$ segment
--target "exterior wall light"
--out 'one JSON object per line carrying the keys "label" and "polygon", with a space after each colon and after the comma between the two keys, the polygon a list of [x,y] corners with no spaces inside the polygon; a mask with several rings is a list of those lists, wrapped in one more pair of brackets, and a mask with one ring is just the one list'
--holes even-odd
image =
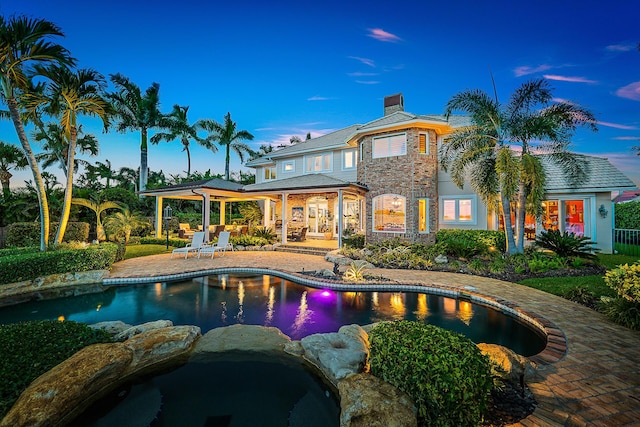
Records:
{"label": "exterior wall light", "polygon": [[604,205],[605,204],[601,204],[600,208],[599,209],[599,213],[602,218],[606,218],[608,214],[608,212]]}

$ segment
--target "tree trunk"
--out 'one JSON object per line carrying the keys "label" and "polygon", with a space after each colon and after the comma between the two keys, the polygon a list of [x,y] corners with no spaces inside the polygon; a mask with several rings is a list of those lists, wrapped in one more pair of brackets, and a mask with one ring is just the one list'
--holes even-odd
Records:
{"label": "tree trunk", "polygon": [[4,169],[0,170],[0,182],[4,194],[7,195],[10,193],[10,179],[12,175],[8,170]]}
{"label": "tree trunk", "polygon": [[38,195],[41,228],[40,251],[46,251],[48,245],[49,233],[49,209],[45,186],[37,161],[28,141],[19,113],[17,100],[13,97],[6,97],[7,103],[9,108],[11,117],[19,139],[26,156],[34,178],[35,187]]}
{"label": "tree trunk", "polygon": [[519,185],[519,189],[518,202],[516,217],[516,249],[517,253],[523,253],[524,251],[525,219],[526,221],[526,201],[527,197],[525,185],[521,182]]}
{"label": "tree trunk", "polygon": [[188,160],[187,179],[190,175],[191,163],[189,146],[188,141],[186,145],[185,143],[185,150],[187,154]]}
{"label": "tree trunk", "polygon": [[228,144],[226,144],[226,149],[225,168],[225,178],[228,182],[230,178],[229,163],[230,165],[230,143]]}
{"label": "tree trunk", "polygon": [[63,207],[60,220],[59,225],[55,239],[55,243],[58,244],[62,243],[67,226],[71,208],[71,202],[73,191],[74,161],[77,139],[77,129],[73,125],[70,130],[70,137],[67,158],[67,181],[64,196]]}
{"label": "tree trunk", "polygon": [[139,189],[140,191],[144,191],[146,188],[148,177],[148,138],[147,129],[143,128],[141,131],[141,155],[140,166]]}
{"label": "tree trunk", "polygon": [[517,248],[515,244],[514,235],[512,227],[511,216],[511,210],[510,201],[504,197],[501,196],[501,201],[503,213],[503,221],[505,229],[506,241],[506,252],[509,254],[513,254],[517,253]]}

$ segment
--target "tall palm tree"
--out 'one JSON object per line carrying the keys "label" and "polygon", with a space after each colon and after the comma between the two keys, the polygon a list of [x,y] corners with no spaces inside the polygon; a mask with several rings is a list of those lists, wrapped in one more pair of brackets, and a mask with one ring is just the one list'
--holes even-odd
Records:
{"label": "tall palm tree", "polygon": [[82,115],[102,119],[105,131],[109,128],[111,107],[101,94],[106,84],[104,77],[96,71],[91,69],[81,69],[75,72],[65,67],[51,66],[46,67],[36,66],[36,74],[49,78],[50,82],[43,94],[28,93],[23,96],[25,105],[31,110],[42,109],[43,113],[59,118],[60,126],[64,133],[64,137],[69,141],[66,160],[67,176],[63,207],[58,228],[55,239],[56,244],[62,243],[70,214],[73,189],[73,178],[75,170],[75,156],[79,130],[78,117]]}
{"label": "tall palm tree", "polygon": [[179,139],[183,145],[183,149],[187,154],[188,165],[187,172],[187,178],[191,173],[190,141],[193,140],[200,143],[201,141],[197,134],[199,127],[196,123],[190,125],[187,116],[189,107],[174,105],[171,113],[166,116],[163,122],[163,127],[169,130],[166,132],[160,132],[154,135],[151,139],[152,144],[157,144],[162,141],[170,142]]}
{"label": "tall palm tree", "polygon": [[102,222],[102,215],[106,210],[111,209],[123,209],[123,207],[117,203],[111,201],[99,202],[95,200],[80,198],[73,198],[72,203],[91,209],[96,215],[96,232],[98,241],[102,241],[106,240],[106,236]]}
{"label": "tall palm tree", "polygon": [[139,185],[140,191],[145,191],[148,178],[148,133],[150,129],[162,126],[164,118],[159,109],[159,84],[154,82],[142,95],[141,89],[126,77],[120,74],[113,74],[109,76],[116,87],[117,92],[108,95],[116,111],[118,119],[116,126],[117,132],[140,131],[141,136],[140,153],[140,168]]}
{"label": "tall palm tree", "polygon": [[[44,169],[56,164],[61,168],[66,178],[68,175],[67,162],[69,150],[69,142],[62,127],[56,123],[48,123],[44,126],[39,126],[38,131],[34,132],[34,139],[40,142],[44,151],[36,156],[37,160],[41,162]],[[80,125],[78,131],[77,148],[80,153],[95,156],[98,154],[98,140],[93,134],[83,134]],[[87,162],[78,159],[74,159],[74,170],[77,170],[80,163],[87,164]]]}
{"label": "tall palm tree", "polygon": [[199,127],[209,132],[209,136],[200,143],[211,150],[215,147],[210,141],[218,142],[219,145],[225,148],[225,179],[229,181],[230,177],[229,165],[230,163],[230,151],[233,150],[239,157],[241,162],[244,162],[245,155],[251,155],[253,152],[248,145],[240,142],[244,140],[253,140],[254,136],[246,130],[236,130],[237,124],[231,120],[229,111],[224,118],[224,122],[221,124],[211,120],[202,120],[198,122]]}
{"label": "tall palm tree", "polygon": [[13,175],[8,171],[11,169],[23,169],[27,167],[28,163],[24,152],[17,147],[13,145],[0,141],[0,184],[2,185],[3,193],[7,196],[10,192],[10,179]]}
{"label": "tall palm tree", "polygon": [[56,25],[46,20],[29,18],[24,16],[11,17],[8,21],[0,15],[0,99],[7,104],[15,128],[21,145],[25,153],[32,172],[38,196],[40,215],[41,229],[40,250],[45,251],[48,243],[49,227],[49,210],[44,183],[38,164],[24,129],[24,124],[20,114],[19,100],[20,96],[29,85],[29,78],[27,74],[27,67],[31,64],[37,63],[48,64],[72,65],[75,61],[70,55],[69,51],[61,46],[50,41],[50,37],[65,36]]}
{"label": "tall palm tree", "polygon": [[139,172],[131,168],[123,167],[118,170],[115,180],[119,182],[120,186],[134,192],[136,191],[138,179]]}
{"label": "tall palm tree", "polygon": [[110,188],[111,180],[117,180],[118,176],[116,170],[112,169],[111,162],[107,159],[105,159],[105,162],[96,162],[96,167],[95,165],[94,170],[98,177],[105,179],[105,188]]}
{"label": "tall palm tree", "polygon": [[[448,136],[441,149],[441,167],[450,172],[454,183],[462,189],[467,178],[471,186],[490,207],[496,200],[500,203],[505,229],[508,253],[516,253],[524,251],[524,226],[526,212],[540,216],[541,202],[544,194],[545,178],[543,166],[537,154],[544,153],[553,161],[562,166],[568,179],[577,180],[587,172],[569,151],[570,139],[578,126],[587,126],[596,131],[594,115],[586,109],[572,103],[564,102],[553,103],[552,89],[546,80],[538,79],[523,84],[511,95],[507,104],[503,106],[497,99],[480,90],[466,90],[455,95],[446,103],[445,114],[448,118],[456,111],[462,111],[470,115],[471,125],[458,129]],[[515,236],[512,227],[511,209],[515,206]]]}

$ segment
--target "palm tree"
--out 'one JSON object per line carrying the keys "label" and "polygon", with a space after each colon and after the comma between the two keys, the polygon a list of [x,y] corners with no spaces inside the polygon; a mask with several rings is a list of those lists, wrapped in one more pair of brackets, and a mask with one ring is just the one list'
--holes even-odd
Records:
{"label": "palm tree", "polygon": [[120,241],[124,240],[125,247],[129,241],[131,233],[137,227],[147,224],[147,221],[138,213],[132,213],[129,209],[125,208],[121,212],[117,212],[109,216],[105,219],[104,226],[108,233]]}
{"label": "palm tree", "polygon": [[190,142],[192,140],[201,143],[201,138],[198,137],[197,133],[199,129],[198,123],[190,125],[187,116],[189,106],[183,107],[175,104],[170,114],[166,116],[163,122],[163,127],[169,130],[166,132],[161,132],[154,135],[151,139],[152,144],[157,144],[162,141],[170,142],[179,139],[183,146],[183,151],[186,151],[188,163],[187,174],[189,178],[191,169]]}
{"label": "palm tree", "polygon": [[26,156],[33,175],[37,190],[40,214],[41,230],[40,250],[45,251],[48,245],[49,225],[49,210],[44,183],[37,161],[29,143],[21,116],[18,101],[20,96],[29,85],[29,78],[26,73],[26,67],[32,63],[56,63],[62,65],[72,65],[75,61],[70,55],[68,50],[57,44],[50,42],[49,38],[63,35],[60,29],[54,24],[46,20],[29,18],[24,16],[13,17],[7,20],[0,15],[0,86],[1,92],[0,99],[6,103],[20,142]]}
{"label": "palm tree", "polygon": [[97,201],[88,199],[80,198],[73,198],[71,202],[78,205],[83,206],[90,209],[95,212],[96,216],[96,232],[98,241],[102,241],[106,240],[106,236],[102,222],[102,218],[101,220],[102,213],[108,209],[123,209],[122,206],[115,202],[107,201],[100,203]]}
{"label": "palm tree", "polygon": [[[69,151],[69,144],[64,131],[59,124],[53,123],[48,123],[44,126],[40,127],[38,131],[34,133],[34,139],[42,144],[43,152],[36,155],[37,160],[41,162],[44,169],[56,164],[61,168],[65,176],[68,176],[67,162]],[[80,153],[95,156],[98,154],[98,140],[93,134],[83,134],[80,125],[78,129],[77,147]],[[86,161],[74,159],[74,170],[77,170],[79,165],[82,163],[86,165]]]}
{"label": "palm tree", "polygon": [[[569,179],[577,180],[586,173],[583,166],[568,151],[571,137],[578,126],[587,126],[596,131],[595,119],[591,112],[577,105],[566,102],[553,103],[552,90],[546,80],[540,79],[525,83],[514,92],[505,106],[481,90],[467,90],[454,95],[445,106],[445,116],[450,117],[454,111],[461,111],[470,115],[471,125],[458,129],[448,136],[441,149],[441,167],[450,172],[454,183],[461,188],[468,177],[471,186],[490,207],[499,200],[507,241],[507,249],[510,254],[524,251],[524,225],[526,213],[540,216],[541,202],[544,194],[545,176],[540,157],[532,154],[545,152],[552,160],[562,166]],[[515,205],[515,236],[512,227],[511,210]]]}
{"label": "palm tree", "polygon": [[111,180],[117,180],[118,176],[116,170],[111,169],[111,162],[106,158],[104,163],[97,161],[94,170],[98,177],[105,179],[105,188],[110,188]]}
{"label": "palm tree", "polygon": [[246,130],[236,130],[237,123],[231,120],[230,112],[225,115],[223,124],[210,120],[202,120],[198,123],[199,127],[209,132],[209,136],[201,142],[204,146],[212,150],[215,146],[210,143],[215,140],[220,146],[225,147],[226,152],[225,159],[225,179],[229,181],[230,177],[229,165],[230,163],[230,151],[233,150],[239,157],[241,162],[244,162],[244,156],[253,154],[253,152],[248,145],[240,142],[244,140],[253,140],[254,136]]}
{"label": "palm tree", "polygon": [[5,196],[10,193],[10,179],[13,175],[8,171],[11,169],[23,169],[27,167],[28,163],[24,153],[16,146],[0,141],[0,182]]}
{"label": "palm tree", "polygon": [[91,69],[81,69],[74,72],[65,67],[51,66],[47,67],[35,66],[37,74],[48,78],[50,82],[43,94],[28,93],[23,96],[25,105],[31,110],[36,111],[41,108],[44,113],[60,118],[60,126],[64,133],[64,138],[68,140],[68,153],[66,158],[67,178],[63,207],[55,240],[56,245],[62,243],[70,214],[73,189],[73,181],[76,149],[78,137],[78,117],[82,115],[101,118],[105,131],[108,129],[111,106],[100,94],[106,83],[104,77],[96,71]]}
{"label": "palm tree", "polygon": [[163,117],[159,109],[159,84],[154,82],[142,95],[140,88],[123,75],[119,74],[111,74],[111,80],[115,85],[118,92],[108,95],[118,115],[117,132],[140,131],[141,137],[140,151],[141,155],[139,185],[140,191],[145,191],[148,178],[148,130],[163,125]]}
{"label": "palm tree", "polygon": [[123,167],[118,170],[117,175],[114,179],[119,182],[120,186],[129,190],[133,192],[138,191],[136,186],[138,181],[138,171],[127,167]]}

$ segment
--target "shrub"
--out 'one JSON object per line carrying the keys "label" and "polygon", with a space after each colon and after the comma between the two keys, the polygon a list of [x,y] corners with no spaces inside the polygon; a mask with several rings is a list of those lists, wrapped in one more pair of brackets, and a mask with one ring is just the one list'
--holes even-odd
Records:
{"label": "shrub", "polygon": [[462,335],[433,326],[411,321],[383,322],[374,327],[369,336],[371,346],[370,353],[371,373],[388,382],[408,394],[417,406],[419,425],[432,426],[462,426],[479,425],[487,409],[492,380],[489,360],[480,351],[475,344]]}
{"label": "shrub", "polygon": [[110,335],[105,331],[93,329],[84,324],[71,321],[60,322],[56,321],[33,321],[6,325],[0,325],[0,346],[3,350],[3,359],[0,365],[0,419],[4,416],[18,398],[20,394],[33,380],[68,358],[79,350],[91,344],[111,341]]}
{"label": "shrub", "polygon": [[447,255],[453,256],[454,257],[467,259],[477,255],[487,253],[489,248],[486,244],[471,240],[454,238],[448,240],[445,242]]}
{"label": "shrub", "polygon": [[633,330],[640,330],[640,304],[631,302],[621,298],[601,297],[601,301],[598,305],[599,310],[614,322]]}
{"label": "shrub", "polygon": [[640,229],[640,201],[636,202],[632,202],[620,203],[615,205],[615,228],[626,229]]}
{"label": "shrub", "polygon": [[342,237],[342,241],[343,245],[356,249],[360,249],[364,248],[365,244],[365,235],[363,234],[353,234],[347,237]]}
{"label": "shrub", "polygon": [[[140,240],[140,244],[164,245],[166,245],[167,241],[166,236],[165,238],[147,237],[141,237]],[[169,245],[175,248],[184,247],[190,242],[188,239],[170,238],[169,241]]]}
{"label": "shrub", "polygon": [[353,282],[357,282],[364,281],[365,277],[364,275],[364,271],[368,263],[362,260],[353,261],[343,275],[343,279],[347,281]]}
{"label": "shrub", "polygon": [[600,251],[596,248],[594,248],[595,242],[590,241],[590,238],[585,236],[578,236],[573,233],[561,232],[558,230],[546,230],[536,237],[535,243],[542,248],[550,250],[554,252],[561,257],[571,257],[573,256],[591,259],[595,259],[598,257],[593,253]]}
{"label": "shrub", "polygon": [[427,245],[418,243],[411,246],[412,252],[417,255],[423,258],[432,260],[436,258],[437,256],[447,254],[447,247],[446,243],[439,242],[434,244]]}
{"label": "shrub", "polygon": [[90,227],[89,223],[83,222],[69,222],[67,226],[63,240],[66,242],[76,241],[83,242],[88,242],[89,238],[89,231]]}
{"label": "shrub", "polygon": [[467,242],[467,246],[472,246],[476,245],[481,248],[494,248],[503,253],[506,249],[506,241],[504,232],[495,230],[471,230],[449,229],[441,229],[436,232],[436,242],[447,243],[452,240],[459,241],[463,241]]}
{"label": "shrub", "polygon": [[468,267],[471,271],[476,272],[482,272],[486,270],[486,268],[485,264],[482,260],[478,259],[473,259],[468,263]]}
{"label": "shrub", "polygon": [[[28,222],[24,223],[16,223],[10,224],[7,228],[6,245],[14,247],[39,246],[40,242],[40,223],[36,222]],[[89,224],[84,222],[69,222],[65,232],[64,241],[88,241],[89,237]],[[50,229],[49,241],[53,242],[57,228],[53,222]]]}
{"label": "shrub", "polygon": [[274,243],[277,239],[277,235],[273,229],[269,227],[256,227],[253,231],[252,236],[264,239],[269,243]]}
{"label": "shrub", "polygon": [[33,246],[29,247],[18,247],[12,248],[0,249],[0,257],[7,256],[24,254],[29,253],[33,253],[40,252],[40,251],[39,247]]}
{"label": "shrub", "polygon": [[577,286],[566,291],[563,295],[564,298],[575,302],[590,308],[596,308],[598,301],[596,295],[587,288],[583,286]]}
{"label": "shrub", "polygon": [[632,265],[627,264],[618,266],[617,268],[607,271],[604,278],[606,284],[618,294],[618,296],[629,302],[636,303],[640,303],[640,262],[637,262]]}
{"label": "shrub", "polygon": [[268,240],[264,238],[247,235],[239,235],[230,237],[230,242],[235,246],[264,246],[270,243]]}
{"label": "shrub", "polygon": [[92,245],[85,249],[75,250],[55,250],[44,252],[25,253],[0,257],[0,284],[13,283],[33,279],[44,276],[70,272],[78,272],[94,270],[109,269],[116,259],[118,246],[111,243],[104,243],[100,245]]}

